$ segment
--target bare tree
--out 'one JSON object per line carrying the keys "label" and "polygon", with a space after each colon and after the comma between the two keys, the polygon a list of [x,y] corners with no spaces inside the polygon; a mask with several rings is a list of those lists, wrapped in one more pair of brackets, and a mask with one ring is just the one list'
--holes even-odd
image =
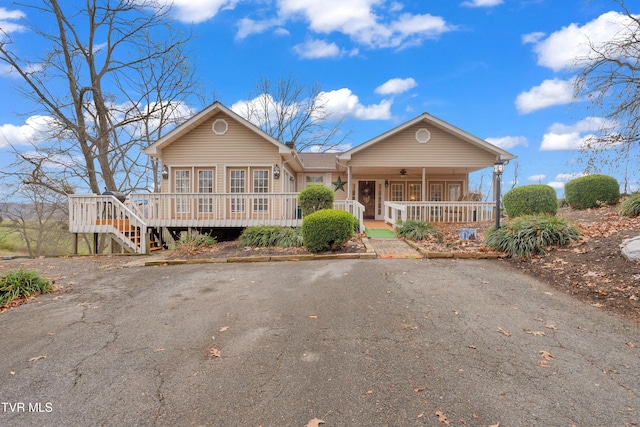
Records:
{"label": "bare tree", "polygon": [[[103,189],[127,191],[141,187],[141,178],[149,166],[147,159],[141,157],[140,150],[179,119],[174,116],[179,112],[191,113],[189,109],[179,108],[191,94],[199,92],[185,53],[188,38],[173,28],[168,3],[151,0],[89,0],[71,5],[57,0],[43,0],[22,6],[46,19],[41,28],[27,21],[26,25],[45,47],[31,57],[23,56],[26,51],[6,33],[0,39],[0,60],[9,66],[13,74],[19,77],[18,91],[37,106],[32,113],[47,116],[46,131],[39,134],[32,149],[65,171],[60,184],[72,179],[82,180],[93,193],[100,193]],[[57,192],[66,193],[65,189],[59,186]]]}
{"label": "bare tree", "polygon": [[519,161],[515,161],[513,164],[513,178],[510,189],[511,189],[515,188],[518,183],[519,178],[521,174]]}
{"label": "bare tree", "polygon": [[[50,188],[47,184],[51,181],[44,173],[41,166],[44,160],[38,161],[32,159],[27,163],[29,167],[23,169],[22,173],[11,176],[4,173],[0,180],[3,189],[12,194],[12,201],[0,204],[0,214],[5,220],[7,233],[14,233],[19,235],[30,257],[63,254],[66,246],[68,250],[69,236],[67,232],[68,206],[65,196],[55,188]],[[35,168],[31,167],[36,164]]]}
{"label": "bare tree", "polygon": [[338,150],[351,133],[341,131],[340,126],[343,119],[334,117],[334,112],[330,110],[319,83],[307,85],[302,85],[294,77],[290,76],[273,81],[267,78],[260,78],[255,88],[255,92],[249,94],[250,101],[243,104],[238,113],[280,141],[294,143],[298,151],[317,151],[322,152]]}
{"label": "bare tree", "polygon": [[[619,22],[621,29],[611,40],[603,43],[590,43],[590,51],[588,55],[576,59],[575,68],[578,73],[574,81],[574,95],[577,100],[589,100],[589,108],[598,116],[604,117],[599,132],[587,142],[586,149],[593,153],[586,156],[593,160],[594,156],[601,157],[606,161],[617,161],[629,154],[628,149],[637,148],[640,142],[640,15],[632,14],[626,6],[624,0],[613,0],[620,6],[625,18]],[[604,151],[611,148],[618,148],[618,155],[613,157],[604,155]]]}

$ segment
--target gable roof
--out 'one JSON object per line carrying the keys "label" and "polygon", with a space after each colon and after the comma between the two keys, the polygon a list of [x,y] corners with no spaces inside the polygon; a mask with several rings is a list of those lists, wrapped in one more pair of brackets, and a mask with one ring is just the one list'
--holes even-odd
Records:
{"label": "gable roof", "polygon": [[299,152],[298,155],[304,165],[305,169],[330,169],[332,170],[336,168],[337,155],[340,154],[333,152],[325,153],[321,153]]}
{"label": "gable roof", "polygon": [[177,140],[204,122],[220,112],[224,113],[261,137],[278,147],[281,154],[291,154],[292,149],[276,139],[264,131],[222,104],[217,101],[211,105],[172,130],[164,136],[143,150],[144,153],[153,157],[159,157],[163,149]]}
{"label": "gable roof", "polygon": [[508,161],[517,157],[514,155],[482,139],[477,137],[427,113],[423,113],[415,118],[396,127],[382,134],[347,151],[338,155],[338,160],[350,160],[352,155],[394,135],[418,123],[423,122],[430,124],[439,128],[450,134],[489,152],[496,154],[496,160]]}

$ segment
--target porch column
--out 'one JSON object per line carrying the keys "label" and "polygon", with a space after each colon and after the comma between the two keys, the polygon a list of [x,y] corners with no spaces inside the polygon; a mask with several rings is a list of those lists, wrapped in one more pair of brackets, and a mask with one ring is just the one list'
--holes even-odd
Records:
{"label": "porch column", "polygon": [[352,175],[351,166],[348,166],[347,169],[347,183],[348,187],[347,192],[347,200],[352,200]]}
{"label": "porch column", "polygon": [[426,167],[423,167],[422,170],[422,196],[421,194],[422,199],[421,199],[423,202],[427,200],[426,196],[427,192],[427,188],[426,187],[427,183],[426,178]]}

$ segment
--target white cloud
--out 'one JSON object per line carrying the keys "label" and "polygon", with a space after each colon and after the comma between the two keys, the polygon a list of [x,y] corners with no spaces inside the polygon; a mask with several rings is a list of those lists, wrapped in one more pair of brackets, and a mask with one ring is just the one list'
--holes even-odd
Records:
{"label": "white cloud", "polygon": [[555,78],[551,80],[545,80],[539,85],[532,88],[528,91],[520,93],[516,98],[515,103],[517,109],[520,114],[527,114],[537,110],[551,106],[566,104],[573,100],[573,82],[570,80],[563,80]]}
{"label": "white cloud", "polygon": [[331,43],[321,40],[309,40],[305,42],[294,46],[293,49],[300,58],[308,59],[329,58],[342,56],[343,52],[335,43]]}
{"label": "white cloud", "polygon": [[567,182],[576,178],[581,177],[586,175],[585,173],[581,172],[579,173],[561,173],[557,175],[555,179],[556,181]]}
{"label": "white cloud", "polygon": [[394,78],[389,80],[375,89],[375,93],[382,95],[399,94],[411,89],[417,86],[416,81],[412,78],[400,79],[402,78]]}
{"label": "white cloud", "polygon": [[534,44],[540,41],[546,34],[543,32],[535,32],[527,34],[526,34],[522,36],[522,42],[523,44],[534,43]]}
{"label": "white cloud", "polygon": [[25,124],[17,126],[12,124],[8,124],[0,125],[0,148],[12,145],[16,146],[34,144],[41,141],[46,134],[55,124],[55,120],[49,116],[35,115],[26,119]]}
{"label": "white cloud", "polygon": [[504,3],[504,1],[502,0],[472,0],[468,1],[464,1],[462,4],[463,6],[472,7],[491,7],[499,5]]}
{"label": "white cloud", "polygon": [[485,140],[490,143],[498,147],[506,150],[520,145],[525,147],[529,145],[526,137],[522,136],[504,136],[506,137],[490,138],[486,138]]}
{"label": "white cloud", "polygon": [[285,19],[301,19],[307,21],[312,31],[322,34],[328,34],[336,32],[349,36],[354,42],[372,47],[398,47],[408,44],[416,44],[427,38],[436,38],[440,35],[453,29],[443,18],[427,14],[420,14],[416,15],[405,13],[385,22],[381,22],[380,16],[388,16],[399,10],[398,3],[392,3],[390,7],[385,10],[374,10],[374,6],[385,5],[379,0],[325,0],[321,1],[313,0],[278,0],[280,16]]}
{"label": "white cloud", "polygon": [[536,182],[541,182],[546,179],[546,175],[544,174],[537,174],[539,175],[534,175],[530,176],[527,178],[529,181]]}
{"label": "white cloud", "polygon": [[540,149],[542,151],[575,150],[587,149],[594,141],[595,136],[594,133],[603,129],[610,129],[614,128],[614,124],[606,119],[599,117],[588,117],[572,125],[566,125],[559,123],[555,123],[550,127],[548,132],[544,134]]}
{"label": "white cloud", "polygon": [[223,10],[234,9],[240,0],[173,0],[173,5],[175,9],[177,19],[183,22],[187,22],[198,23],[206,21],[214,17],[219,11]]}
{"label": "white cloud", "polygon": [[352,93],[351,89],[345,88],[327,92],[321,92],[318,96],[321,100],[321,102],[326,104],[327,110],[332,112],[331,116],[336,119],[340,119],[344,117],[352,117],[361,120],[387,120],[391,118],[390,108],[392,104],[392,100],[383,100],[379,103],[366,106],[360,103],[358,96]]}
{"label": "white cloud", "polygon": [[582,26],[573,23],[551,34],[547,37],[531,40],[534,44],[533,50],[538,56],[537,64],[558,71],[571,68],[579,60],[587,60],[592,53],[591,46],[600,47],[603,43],[623,37],[628,36],[631,31],[629,28],[637,27],[637,24],[624,14],[612,11],[604,14]]}
{"label": "white cloud", "polygon": [[14,21],[16,21],[27,18],[26,16],[22,11],[16,10],[9,10],[3,7],[0,7],[0,39],[1,41],[5,34],[9,34],[13,32],[18,32],[25,31],[26,27]]}
{"label": "white cloud", "polygon": [[564,182],[552,181],[546,184],[557,190],[563,190],[564,188],[565,183]]}

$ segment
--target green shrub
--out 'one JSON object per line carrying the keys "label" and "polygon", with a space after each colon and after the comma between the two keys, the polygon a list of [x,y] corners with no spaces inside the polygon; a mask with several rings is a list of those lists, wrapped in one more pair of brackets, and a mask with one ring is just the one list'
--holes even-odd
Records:
{"label": "green shrub", "polygon": [[298,203],[302,211],[303,216],[306,216],[322,209],[333,209],[334,193],[330,188],[320,185],[312,185],[302,190],[298,196]]}
{"label": "green shrub", "polygon": [[415,220],[408,220],[403,222],[399,221],[396,226],[396,234],[401,237],[416,241],[420,241],[432,236],[442,240],[443,234],[432,223]]}
{"label": "green shrub", "polygon": [[215,238],[207,234],[191,233],[184,232],[180,234],[180,238],[175,244],[176,249],[183,246],[198,247],[208,247],[213,246],[217,243]]}
{"label": "green shrub", "polygon": [[353,217],[350,213],[344,211],[331,209],[323,209],[304,217],[302,227],[302,233],[304,245],[309,251],[315,253],[330,250],[336,250],[342,248],[344,245],[353,235],[354,224]]}
{"label": "green shrub", "polygon": [[266,247],[270,246],[287,247],[296,247],[303,246],[302,233],[301,228],[295,228],[275,226],[253,226],[245,229],[238,239],[241,246],[251,246]]}
{"label": "green shrub", "polygon": [[622,215],[631,217],[640,215],[640,193],[633,195],[622,203],[622,207],[621,212]]}
{"label": "green shrub", "polygon": [[537,216],[523,216],[514,219],[504,226],[497,229],[493,226],[487,231],[484,244],[499,251],[508,253],[515,258],[529,257],[538,253],[545,253],[547,246],[565,246],[580,239],[580,230],[566,219],[547,215],[539,215]]}
{"label": "green shrub", "polygon": [[54,287],[52,282],[42,276],[36,271],[29,271],[22,269],[10,272],[5,276],[0,279],[0,306],[1,306],[17,298],[28,297],[40,293],[44,293],[52,291]]}
{"label": "green shrub", "polygon": [[513,188],[503,195],[503,202],[505,210],[508,216],[512,218],[525,215],[547,214],[554,215],[557,213],[558,203],[556,192],[551,186],[543,184],[534,184]]}
{"label": "green shrub", "polygon": [[573,179],[565,184],[565,197],[570,207],[574,209],[586,209],[596,207],[604,204],[613,205],[619,202],[620,195],[619,184],[615,178],[606,175],[594,174]]}

